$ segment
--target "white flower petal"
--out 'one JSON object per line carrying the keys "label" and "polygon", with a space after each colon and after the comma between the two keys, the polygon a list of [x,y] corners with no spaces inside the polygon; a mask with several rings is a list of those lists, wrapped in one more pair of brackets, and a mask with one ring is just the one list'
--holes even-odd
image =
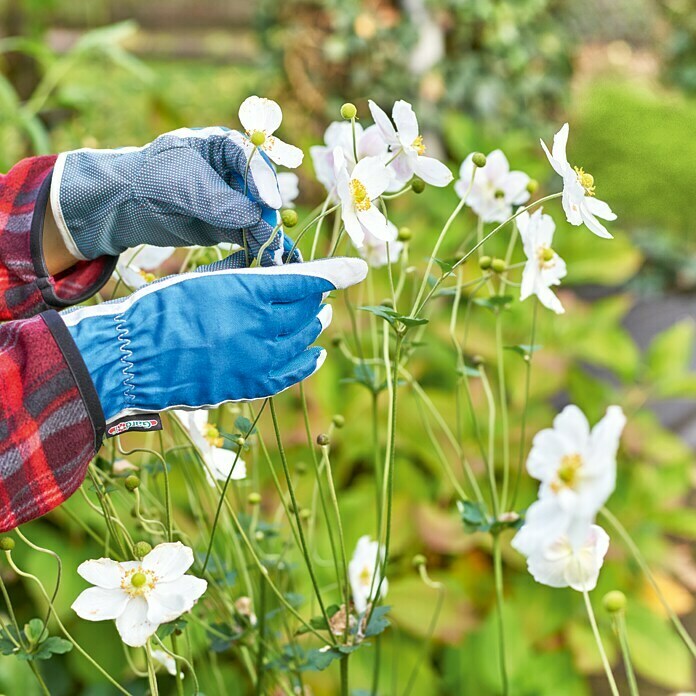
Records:
{"label": "white flower petal", "polygon": [[364,211],[357,211],[357,217],[361,225],[371,234],[378,239],[388,241],[390,232],[387,224],[387,220],[378,208],[373,205]]}
{"label": "white flower petal", "polygon": [[419,130],[417,118],[411,104],[403,100],[398,100],[394,105],[392,111],[392,116],[398,132],[399,138],[404,145],[410,145],[415,141],[419,134]]}
{"label": "white flower petal", "polygon": [[281,196],[283,207],[288,208],[293,208],[295,199],[299,196],[299,179],[297,175],[291,172],[282,172],[277,175],[279,188]]}
{"label": "white flower petal", "polygon": [[261,98],[257,96],[250,96],[241,105],[239,109],[239,117],[243,127],[250,133],[257,130],[269,135],[276,131],[280,125],[282,120],[282,111],[279,105],[275,101],[265,98]]}
{"label": "white flower petal", "polygon": [[582,221],[588,228],[592,232],[601,238],[612,239],[613,237],[608,231],[605,226],[601,224],[593,214],[589,212],[588,208],[585,206],[580,206],[580,214]]}
{"label": "white flower petal", "polygon": [[584,453],[589,441],[590,431],[589,424],[585,415],[577,406],[571,404],[565,407],[562,412],[555,417],[553,424],[553,428],[562,437],[569,447],[568,453]]}
{"label": "white flower petal", "polygon": [[303,160],[304,154],[300,148],[289,144],[274,136],[268,138],[262,147],[264,152],[268,155],[271,160],[277,164],[290,168],[296,168],[300,166]]}
{"label": "white flower petal", "polygon": [[121,589],[107,589],[100,587],[92,587],[83,591],[72,604],[72,609],[83,619],[91,621],[113,620],[120,616],[124,611],[129,600],[128,594]]}
{"label": "white flower petal", "polygon": [[190,568],[194,561],[193,551],[180,542],[161,543],[155,547],[143,558],[142,565],[144,569],[153,571],[159,582],[170,582],[180,577]]}
{"label": "white flower petal", "polygon": [[612,221],[616,220],[617,216],[611,209],[607,203],[594,197],[588,197],[585,198],[585,204],[590,213],[605,220]]}
{"label": "white flower petal", "polygon": [[568,165],[567,154],[566,152],[569,133],[569,126],[566,122],[559,131],[554,135],[552,153],[553,158],[562,165]]}
{"label": "white flower petal", "polygon": [[358,162],[351,174],[351,179],[355,179],[361,182],[365,188],[368,195],[373,201],[381,195],[386,188],[389,181],[389,176],[384,164],[379,157],[366,157]]}
{"label": "white flower petal", "polygon": [[100,558],[102,559],[89,560],[82,563],[78,566],[77,571],[80,576],[92,584],[102,588],[109,589],[120,588],[121,582],[124,572],[120,563],[108,558]]}
{"label": "white flower petal", "polygon": [[146,600],[141,596],[136,596],[129,601],[124,611],[116,620],[116,626],[123,642],[132,647],[139,647],[144,646],[149,638],[156,632],[158,625],[147,621],[147,612],[148,606]]}
{"label": "white flower petal", "polygon": [[341,215],[346,231],[356,248],[361,248],[363,245],[365,236],[365,232],[361,224],[353,207],[344,204],[341,209]]}
{"label": "white flower petal", "polygon": [[396,131],[387,114],[372,100],[368,100],[368,105],[373,118],[387,144],[394,146],[399,144]]}
{"label": "white flower petal", "polygon": [[438,187],[443,187],[448,185],[453,179],[453,175],[447,166],[438,160],[434,158],[423,156],[418,156],[413,165],[415,173],[428,184]]}
{"label": "white flower petal", "polygon": [[486,164],[483,168],[482,171],[490,182],[502,189],[502,182],[509,173],[510,169],[508,160],[504,154],[500,149],[496,149],[487,155],[486,160]]}
{"label": "white flower petal", "polygon": [[123,262],[126,266],[132,264],[137,268],[143,269],[148,271],[156,269],[176,251],[176,247],[163,247],[148,245],[141,245],[133,248],[128,249],[120,255],[119,261]]}
{"label": "white flower petal", "polygon": [[195,603],[207,589],[207,581],[191,575],[184,575],[171,582],[158,582],[147,598],[147,618],[149,622],[156,624],[167,623],[174,620],[192,608]]}

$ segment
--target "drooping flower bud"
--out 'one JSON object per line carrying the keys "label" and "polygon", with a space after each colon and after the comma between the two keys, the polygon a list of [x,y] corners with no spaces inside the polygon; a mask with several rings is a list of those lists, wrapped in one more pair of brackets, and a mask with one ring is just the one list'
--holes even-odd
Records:
{"label": "drooping flower bud", "polygon": [[602,601],[604,608],[607,612],[612,614],[621,612],[625,609],[627,601],[624,593],[617,590],[613,590],[604,595]]}
{"label": "drooping flower bud", "polygon": [[411,183],[411,187],[414,193],[418,194],[422,193],[425,189],[426,184],[423,180],[416,176],[414,176]]}
{"label": "drooping flower bud", "polygon": [[491,262],[491,269],[496,273],[503,273],[506,269],[506,265],[504,260],[499,258],[494,258]]}
{"label": "drooping flower bud", "polygon": [[328,435],[323,433],[317,436],[317,444],[322,447],[327,446],[330,444],[330,439]]}
{"label": "drooping flower bud", "polygon": [[15,547],[15,542],[13,538],[7,537],[2,537],[0,540],[0,550],[5,551],[12,551]]}
{"label": "drooping flower bud", "polygon": [[126,489],[132,492],[136,490],[141,484],[140,478],[134,475],[129,475],[125,480],[125,485]]}
{"label": "drooping flower bud", "polygon": [[426,564],[427,560],[425,556],[422,554],[418,554],[413,557],[412,561],[412,565],[417,568],[418,567]]}
{"label": "drooping flower bud", "polygon": [[148,542],[140,540],[136,543],[133,548],[134,554],[136,558],[141,559],[145,556],[152,550],[152,546]]}
{"label": "drooping flower bud", "polygon": [[403,242],[411,240],[412,236],[412,230],[408,227],[401,227],[398,232],[398,240]]}
{"label": "drooping flower bud", "polygon": [[345,419],[343,415],[339,414],[335,414],[332,419],[332,422],[335,427],[339,429],[344,427],[345,423]]}
{"label": "drooping flower bud", "polygon": [[247,501],[249,505],[256,505],[260,504],[261,500],[261,495],[257,492],[250,492],[247,498]]}
{"label": "drooping flower bud", "polygon": [[530,179],[527,184],[526,188],[529,193],[532,194],[537,190],[539,185],[538,181],[534,179]]}
{"label": "drooping flower bud", "polygon": [[492,260],[490,256],[485,255],[480,257],[479,262],[479,267],[483,270],[488,270],[491,266]]}

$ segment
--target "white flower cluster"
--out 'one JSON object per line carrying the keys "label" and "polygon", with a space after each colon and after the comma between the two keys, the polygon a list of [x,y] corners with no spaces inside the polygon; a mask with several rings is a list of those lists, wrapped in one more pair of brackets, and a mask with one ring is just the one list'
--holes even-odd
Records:
{"label": "white flower cluster", "polygon": [[569,405],[555,419],[552,428],[540,431],[535,437],[527,462],[527,470],[532,477],[540,481],[538,500],[529,507],[524,524],[512,541],[513,547],[527,557],[528,569],[537,582],[554,587],[570,587],[578,591],[594,590],[609,543],[608,534],[595,523],[595,517],[616,487],[616,455],[626,419],[620,407],[610,405],[604,418],[591,429],[585,416],[577,406]]}

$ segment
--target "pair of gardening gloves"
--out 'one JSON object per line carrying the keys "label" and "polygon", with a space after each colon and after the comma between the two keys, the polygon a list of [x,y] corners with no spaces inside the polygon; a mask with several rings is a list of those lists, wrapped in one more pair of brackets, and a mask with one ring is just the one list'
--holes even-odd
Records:
{"label": "pair of gardening gloves", "polygon": [[222,403],[269,397],[308,377],[322,365],[326,351],[312,345],[331,320],[331,306],[323,304],[326,294],[361,281],[368,270],[362,259],[336,258],[303,263],[291,240],[284,236],[275,204],[280,200],[273,165],[258,151],[250,168],[245,151],[235,141],[239,134],[222,128],[182,129],[163,135],[144,147],[113,150],[79,150],[59,155],[51,184],[51,207],[66,246],[78,260],[118,254],[141,243],[158,246],[208,246],[227,241],[246,247],[219,262],[151,283],[124,298],[92,306],[74,308],[61,313],[96,388],[107,424],[168,409],[212,408]]}

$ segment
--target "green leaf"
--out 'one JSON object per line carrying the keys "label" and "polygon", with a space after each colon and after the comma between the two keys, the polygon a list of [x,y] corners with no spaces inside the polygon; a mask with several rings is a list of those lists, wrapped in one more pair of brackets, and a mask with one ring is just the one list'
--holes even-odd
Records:
{"label": "green leaf", "polygon": [[70,652],[74,645],[69,641],[63,638],[56,636],[51,636],[41,643],[38,650],[34,654],[35,659],[46,660],[50,659],[55,654],[64,654]]}
{"label": "green leaf", "polygon": [[28,641],[32,644],[34,644],[38,642],[45,628],[44,623],[40,618],[33,618],[24,627],[24,633]]}
{"label": "green leaf", "polygon": [[240,415],[236,419],[234,424],[236,429],[239,433],[244,435],[245,437],[252,434],[256,432],[256,429],[248,418]]}
{"label": "green leaf", "polygon": [[496,314],[503,310],[507,309],[514,299],[512,296],[504,295],[496,295],[488,298],[474,298],[473,303],[479,306],[484,307]]}
{"label": "green leaf", "polygon": [[370,637],[378,635],[389,627],[390,623],[386,616],[391,608],[390,606],[378,606],[373,611],[364,633],[365,637]]}
{"label": "green leaf", "polygon": [[187,621],[183,619],[179,618],[174,621],[161,625],[157,630],[157,634],[159,638],[163,639],[169,636],[176,631],[183,631],[187,625]]}
{"label": "green leaf", "polygon": [[490,524],[484,512],[478,503],[468,501],[458,501],[457,506],[459,510],[462,521],[466,530],[470,532],[483,531],[488,531],[490,528]]}
{"label": "green leaf", "polygon": [[357,309],[368,312],[387,321],[390,325],[394,326],[397,313],[395,310],[385,306],[380,305],[376,306],[362,306]]}
{"label": "green leaf", "polygon": [[652,342],[647,352],[646,357],[649,378],[656,381],[674,377],[680,377],[689,371],[694,346],[695,328],[693,321],[689,319],[678,323],[658,335]]}
{"label": "green leaf", "polygon": [[535,352],[543,348],[543,346],[539,344],[533,345],[520,344],[518,345],[505,346],[504,350],[512,351],[524,358],[526,358]]}

